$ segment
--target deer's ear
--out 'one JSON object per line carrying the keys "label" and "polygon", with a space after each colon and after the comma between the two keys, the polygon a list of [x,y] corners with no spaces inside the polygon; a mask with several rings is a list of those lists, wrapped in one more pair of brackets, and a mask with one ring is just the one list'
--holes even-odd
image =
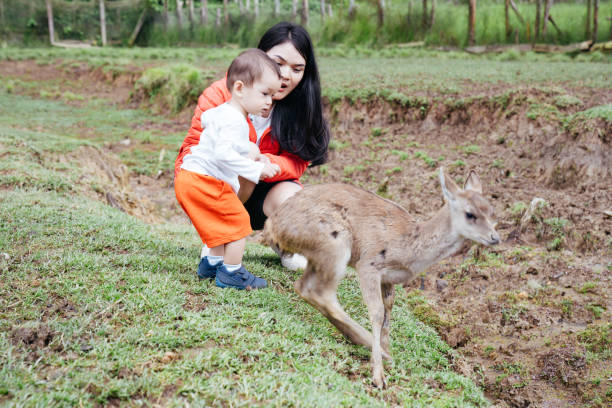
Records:
{"label": "deer's ear", "polygon": [[460,190],[456,183],[449,177],[445,174],[443,169],[441,166],[440,170],[439,175],[440,182],[442,189],[443,194],[448,201],[452,203],[456,201],[456,197]]}
{"label": "deer's ear", "polygon": [[480,194],[482,194],[482,185],[480,180],[477,174],[473,171],[472,170],[469,174],[464,186],[464,190],[471,190],[476,192]]}

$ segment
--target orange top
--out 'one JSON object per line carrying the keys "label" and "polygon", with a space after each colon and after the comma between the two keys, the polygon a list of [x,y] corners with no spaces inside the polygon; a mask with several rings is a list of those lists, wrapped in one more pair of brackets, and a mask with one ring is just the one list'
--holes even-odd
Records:
{"label": "orange top", "polygon": [[[231,94],[226,86],[226,79],[222,78],[212,84],[202,92],[198,100],[188,133],[182,144],[177,158],[175,162],[175,178],[183,161],[184,156],[190,152],[191,147],[198,144],[202,133],[201,116],[203,112],[209,109],[220,105],[230,100]],[[281,150],[279,144],[271,136],[271,129],[267,128],[261,136],[259,144],[260,152],[268,157],[271,162],[279,166],[281,171],[275,176],[264,180],[266,182],[272,182],[288,180],[298,180],[306,169],[309,163],[296,155]],[[257,140],[257,134],[250,120],[246,118],[249,125],[249,137],[251,142],[255,143]]]}

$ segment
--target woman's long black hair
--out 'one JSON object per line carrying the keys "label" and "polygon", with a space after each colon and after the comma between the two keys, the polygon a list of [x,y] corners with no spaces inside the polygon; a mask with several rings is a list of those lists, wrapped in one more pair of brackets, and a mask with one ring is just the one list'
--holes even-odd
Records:
{"label": "woman's long black hair", "polygon": [[312,41],[307,31],[302,27],[296,24],[288,22],[281,22],[270,28],[262,37],[259,43],[258,48],[266,52],[277,45],[290,41],[306,61],[303,78],[297,86],[283,99],[275,102],[271,120],[271,135],[279,144],[282,150],[292,153],[309,162],[313,165],[323,164],[327,159],[327,155],[330,138],[330,133],[327,122],[323,116],[319,74],[314,55]]}

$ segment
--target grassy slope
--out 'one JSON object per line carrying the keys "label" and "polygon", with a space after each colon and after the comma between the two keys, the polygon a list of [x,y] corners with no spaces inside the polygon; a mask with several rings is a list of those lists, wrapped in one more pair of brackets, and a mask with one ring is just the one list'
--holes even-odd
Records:
{"label": "grassy slope", "polygon": [[[65,159],[83,145],[95,145],[128,137],[147,141],[152,149],[121,159],[132,167],[154,175],[153,166],[171,167],[171,157],[159,164],[157,147],[172,151],[184,135],[134,129],[133,121],[164,121],[149,113],[116,109],[103,100],[88,101],[86,88],[78,108],[70,106],[74,95],[61,94],[61,86],[40,81],[30,82],[8,81],[0,90],[0,251],[10,257],[0,256],[2,316],[0,320],[3,361],[0,371],[0,402],[46,405],[51,398],[70,406],[82,398],[85,404],[110,402],[116,397],[137,405],[139,400],[167,405],[182,404],[184,399],[202,404],[323,405],[369,406],[386,403],[413,406],[466,406],[484,404],[481,392],[470,382],[449,370],[448,349],[427,327],[415,321],[402,305],[409,303],[401,290],[392,326],[394,364],[386,366],[391,388],[380,393],[369,388],[368,351],[346,343],[326,320],[294,294],[291,277],[281,269],[272,253],[259,246],[248,246],[247,265],[270,280],[273,287],[265,292],[243,293],[223,291],[193,278],[199,243],[192,229],[173,226],[149,226],[81,196],[80,191],[93,188],[79,179],[79,164]],[[469,81],[548,85],[552,81],[569,86],[581,85],[604,86],[609,82],[609,64],[575,62],[564,56],[552,57],[508,53],[492,58],[464,58],[464,54],[439,54],[397,49],[362,57],[339,58],[345,50],[324,51],[320,63],[324,87],[329,97],[353,97],[399,87],[406,94],[431,91],[458,96],[469,90]],[[0,58],[36,58],[39,64],[56,63],[56,58],[68,58],[62,65],[69,71],[71,60],[84,61],[107,70],[127,70],[137,59],[148,65],[186,60],[217,74],[238,50],[134,50],[96,50],[80,51],[3,49]],[[54,333],[50,344],[42,349],[14,341],[16,328],[48,328]],[[354,280],[346,281],[340,295],[349,312],[365,325],[367,318]],[[40,88],[40,100],[4,93],[5,89],[37,95]]]}
{"label": "grassy slope", "polygon": [[[99,142],[75,139],[71,122],[78,119],[95,126],[106,126],[94,102],[81,109],[67,108],[62,102],[37,100],[1,92],[0,97],[0,256],[1,283],[0,346],[0,403],[15,405],[87,405],[123,401],[131,405],[159,403],[166,406],[183,405],[186,400],[193,405],[344,406],[381,406],[389,403],[410,406],[485,406],[481,391],[471,381],[451,371],[448,348],[430,328],[415,320],[404,306],[407,298],[400,294],[394,316],[392,339],[393,364],[387,364],[390,389],[376,392],[369,384],[369,351],[347,343],[319,313],[299,299],[292,289],[293,277],[283,270],[270,250],[253,244],[247,248],[246,265],[272,283],[268,290],[248,292],[222,290],[193,278],[199,243],[191,227],[172,225],[148,225],[79,194],[79,165],[61,160],[80,146]],[[365,325],[367,318],[355,280],[349,279],[342,285],[340,295],[349,312]],[[131,120],[119,120],[105,130],[109,139],[119,139]],[[112,118],[130,117],[135,113],[106,107],[105,114]],[[31,330],[30,344],[19,341],[19,330]]]}

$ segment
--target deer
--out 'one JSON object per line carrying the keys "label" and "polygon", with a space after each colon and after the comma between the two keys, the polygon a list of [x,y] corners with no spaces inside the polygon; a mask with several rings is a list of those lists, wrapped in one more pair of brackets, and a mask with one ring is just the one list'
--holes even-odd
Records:
{"label": "deer", "polygon": [[[462,189],[440,167],[439,178],[445,203],[430,219],[419,223],[401,206],[364,189],[347,184],[323,184],[307,186],[283,203],[266,221],[262,240],[275,249],[285,253],[302,254],[308,261],[301,277],[295,282],[294,287],[300,297],[316,308],[352,343],[364,346],[371,350],[370,361],[373,385],[378,388],[387,387],[381,359],[390,360],[390,319],[395,296],[395,285],[408,283],[432,265],[458,252],[467,240],[488,246],[499,244],[500,238],[495,228],[493,208],[483,194],[481,181],[475,172],[470,172]],[[337,286],[345,276],[349,265],[355,268],[364,303],[367,307],[371,328],[371,333],[353,320],[342,308],[337,297]]]}

